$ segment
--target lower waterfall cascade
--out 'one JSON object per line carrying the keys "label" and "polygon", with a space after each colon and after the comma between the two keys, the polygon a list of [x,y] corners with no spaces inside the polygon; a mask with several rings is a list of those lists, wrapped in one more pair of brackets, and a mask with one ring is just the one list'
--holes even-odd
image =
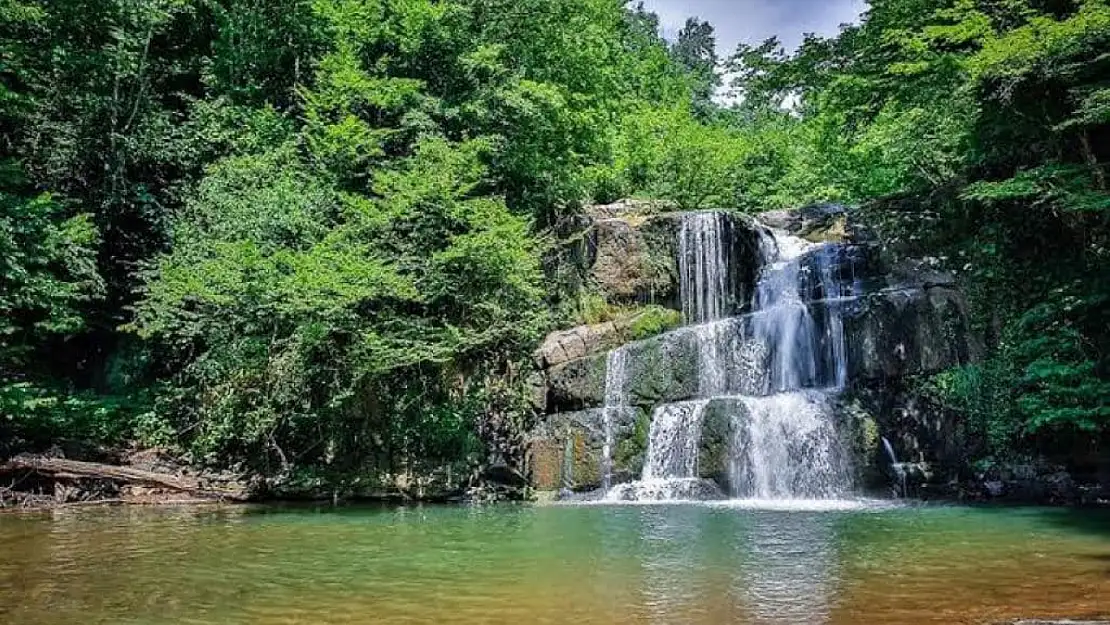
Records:
{"label": "lower waterfall cascade", "polygon": [[[707,213],[694,213],[684,218],[679,257],[682,303],[689,326],[674,332],[676,338],[695,341],[698,357],[697,400],[659,405],[652,415],[641,480],[612,486],[610,471],[611,413],[628,402],[621,389],[628,377],[622,349],[610,355],[606,389],[606,439],[603,487],[607,501],[666,501],[720,499],[792,501],[835,500],[849,495],[852,489],[850,463],[836,427],[832,398],[847,385],[848,368],[842,310],[861,291],[850,262],[843,262],[843,245],[815,243],[760,227],[760,269],[747,314],[728,318],[724,309],[727,267],[722,267],[722,221]],[[727,476],[718,482],[700,478],[702,428],[708,411],[722,405],[728,411]]]}

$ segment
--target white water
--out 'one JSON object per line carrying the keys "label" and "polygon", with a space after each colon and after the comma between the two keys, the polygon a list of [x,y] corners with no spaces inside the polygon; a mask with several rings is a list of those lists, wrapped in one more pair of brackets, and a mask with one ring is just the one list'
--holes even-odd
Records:
{"label": "white water", "polygon": [[[714,499],[715,486],[699,477],[698,456],[706,407],[712,398],[741,393],[732,420],[728,467],[731,496],[747,502],[774,502],[795,506],[800,502],[841,502],[851,489],[850,473],[835,425],[830,397],[847,384],[848,368],[841,304],[846,293],[839,282],[836,247],[824,248],[781,233],[769,233],[761,238],[761,269],[748,316],[726,320],[728,272],[724,220],[720,213],[696,213],[684,216],[679,256],[683,313],[692,327],[675,335],[675,340],[694,340],[698,354],[700,400],[660,406],[653,416],[641,482],[617,486],[609,491],[608,501]],[[820,316],[814,313],[815,298],[821,300]]]}
{"label": "white water", "polygon": [[890,460],[892,469],[899,482],[899,490],[896,496],[903,497],[908,496],[908,477],[905,466],[898,459],[892,444],[886,437],[882,437],[881,440],[885,450]]}
{"label": "white water", "polygon": [[748,414],[733,416],[733,442],[729,470],[732,496],[743,499],[784,500],[803,499],[833,499],[845,495],[850,478],[829,406],[827,393],[820,391],[800,391],[769,396],[742,398]]}
{"label": "white water", "polygon": [[665,405],[657,409],[653,416],[649,437],[649,446],[643,474],[643,481],[650,481],[664,479],[685,479],[697,477],[698,449],[701,431],[701,423],[708,401],[698,401]]}
{"label": "white water", "polygon": [[719,212],[701,212],[684,215],[679,240],[679,259],[681,298],[684,317],[688,324],[698,324],[724,318],[726,314],[728,263],[724,240],[724,216]]}
{"label": "white water", "polygon": [[782,392],[801,388],[817,375],[816,351],[814,347],[816,325],[808,307],[798,291],[801,281],[801,265],[798,259],[813,246],[797,238],[776,234],[768,243],[766,238],[762,245],[762,259],[764,268],[756,288],[752,321],[752,333],[756,342],[766,346],[770,356],[766,392]]}
{"label": "white water", "polygon": [[605,405],[603,409],[603,416],[604,438],[601,467],[602,471],[602,488],[608,490],[612,485],[612,456],[614,440],[614,420],[619,412],[624,410],[628,403],[627,388],[628,351],[624,348],[619,348],[609,353],[607,364],[605,392]]}

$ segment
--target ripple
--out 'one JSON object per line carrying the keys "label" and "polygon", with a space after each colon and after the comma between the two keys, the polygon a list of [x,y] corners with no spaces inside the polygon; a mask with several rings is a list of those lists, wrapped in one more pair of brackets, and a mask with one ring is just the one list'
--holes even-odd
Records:
{"label": "ripple", "polygon": [[802,499],[737,499],[705,501],[681,498],[673,499],[653,499],[631,500],[606,499],[584,500],[557,502],[553,505],[564,506],[622,507],[681,506],[700,507],[760,511],[790,512],[877,512],[905,508],[910,505],[899,500],[869,499],[865,498],[853,499],[820,500]]}
{"label": "ripple", "polygon": [[704,502],[706,506],[748,510],[760,510],[790,512],[830,512],[853,511],[882,511],[905,507],[904,503],[894,500],[872,499],[846,499],[824,500],[796,499],[740,499],[733,500],[710,502]]}

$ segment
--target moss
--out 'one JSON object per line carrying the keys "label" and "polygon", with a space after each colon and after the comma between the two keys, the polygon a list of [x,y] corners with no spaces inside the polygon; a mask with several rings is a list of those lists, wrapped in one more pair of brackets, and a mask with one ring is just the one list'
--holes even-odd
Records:
{"label": "moss", "polygon": [[631,321],[630,332],[632,340],[642,340],[656,336],[680,327],[682,323],[682,316],[680,312],[656,306],[650,306]]}
{"label": "moss", "polygon": [[819,226],[809,232],[804,234],[804,238],[813,243],[840,243],[846,241],[848,237],[848,221],[846,215],[841,215],[830,223]]}
{"label": "moss", "polygon": [[881,485],[885,479],[883,472],[876,463],[880,453],[881,437],[878,423],[874,415],[865,408],[857,398],[844,403],[838,413],[841,417],[843,425],[847,428],[848,438],[846,442],[850,445],[851,452],[856,462],[858,476],[865,485]]}
{"label": "moss", "polygon": [[620,308],[607,302],[604,296],[595,292],[582,292],[578,298],[577,313],[577,323],[584,325],[595,325],[612,321],[623,312]]}
{"label": "moss", "polygon": [[639,473],[642,467],[647,450],[651,421],[650,415],[646,412],[641,411],[636,421],[631,435],[618,445],[615,456],[617,466],[635,474]]}

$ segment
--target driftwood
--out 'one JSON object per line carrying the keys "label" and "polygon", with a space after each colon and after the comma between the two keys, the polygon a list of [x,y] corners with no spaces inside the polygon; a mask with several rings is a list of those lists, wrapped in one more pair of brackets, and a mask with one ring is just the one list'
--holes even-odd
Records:
{"label": "driftwood", "polygon": [[57,480],[77,480],[82,479],[105,480],[132,485],[139,485],[183,493],[202,499],[240,502],[249,499],[246,489],[234,486],[216,484],[194,477],[152,472],[129,467],[25,455],[15,457],[0,466],[0,474],[23,472],[31,472]]}

